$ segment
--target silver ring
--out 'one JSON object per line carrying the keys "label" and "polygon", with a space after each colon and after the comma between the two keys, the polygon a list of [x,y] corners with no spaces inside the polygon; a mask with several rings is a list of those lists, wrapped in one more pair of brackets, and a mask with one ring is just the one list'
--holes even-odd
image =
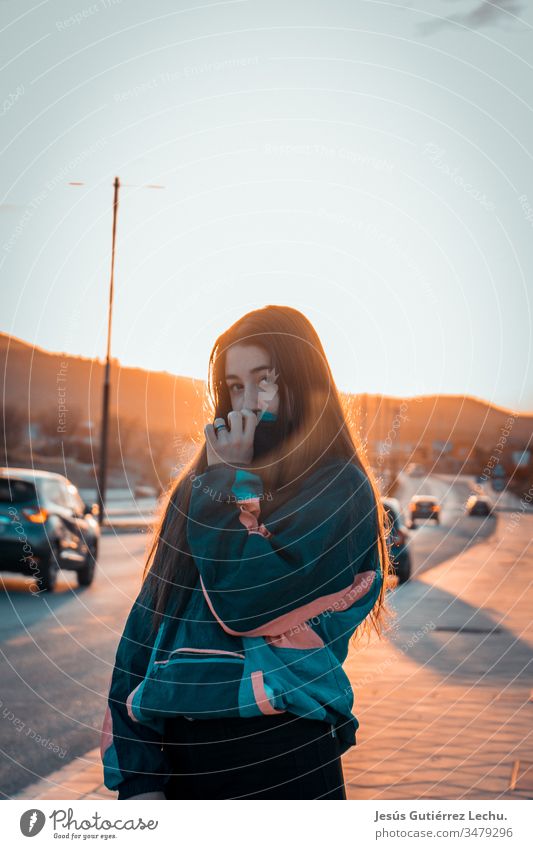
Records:
{"label": "silver ring", "polygon": [[216,426],[214,426],[215,433],[219,433],[217,432],[222,429],[227,428],[227,425],[225,424],[220,424]]}

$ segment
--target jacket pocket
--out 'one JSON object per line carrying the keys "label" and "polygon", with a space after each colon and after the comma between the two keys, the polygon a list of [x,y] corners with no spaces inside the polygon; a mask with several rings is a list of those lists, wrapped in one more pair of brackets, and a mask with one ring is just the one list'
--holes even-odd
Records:
{"label": "jacket pocket", "polygon": [[148,724],[158,718],[185,715],[196,718],[214,718],[239,716],[239,693],[244,670],[245,658],[243,653],[211,649],[180,648],[172,652],[166,660],[155,661],[147,675],[136,690],[129,697],[131,715],[139,721]]}
{"label": "jacket pocket", "polygon": [[171,652],[167,660],[154,661],[154,666],[170,664],[175,660],[180,660],[183,655],[187,656],[204,655],[210,656],[214,659],[219,657],[223,658],[228,657],[237,657],[244,660],[245,656],[244,653],[234,651],[203,648],[181,647]]}

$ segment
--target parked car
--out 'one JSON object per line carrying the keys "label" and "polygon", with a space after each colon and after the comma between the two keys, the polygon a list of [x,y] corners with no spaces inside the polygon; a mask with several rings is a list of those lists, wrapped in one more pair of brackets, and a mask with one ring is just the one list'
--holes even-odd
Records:
{"label": "parked car", "polygon": [[440,506],[437,498],[431,495],[420,494],[412,497],[409,505],[410,523],[411,528],[415,528],[417,519],[433,519],[438,525],[440,522]]}
{"label": "parked car", "polygon": [[466,503],[466,511],[469,516],[489,516],[493,515],[493,507],[491,501],[487,496],[476,494],[472,494],[468,499]]}
{"label": "parked car", "polygon": [[412,567],[411,554],[409,548],[411,536],[404,522],[401,508],[397,499],[393,498],[382,498],[382,503],[388,515],[390,524],[389,544],[390,554],[400,584],[405,583],[411,576]]}
{"label": "parked car", "polygon": [[39,585],[39,589],[50,592],[55,589],[59,569],[76,571],[79,586],[89,586],[93,581],[98,553],[100,530],[98,522],[94,515],[96,505],[88,505],[83,502],[76,487],[66,477],[55,473],[19,468],[2,468],[0,470],[0,570],[32,575]]}

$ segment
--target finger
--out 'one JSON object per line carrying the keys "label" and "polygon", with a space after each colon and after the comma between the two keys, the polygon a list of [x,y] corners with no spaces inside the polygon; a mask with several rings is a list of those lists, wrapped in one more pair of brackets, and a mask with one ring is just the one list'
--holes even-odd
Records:
{"label": "finger", "polygon": [[231,432],[234,433],[241,434],[243,431],[243,419],[240,411],[230,411],[227,416]]}
{"label": "finger", "polygon": [[204,426],[204,431],[206,439],[207,453],[208,462],[212,462],[212,458],[211,455],[215,457],[217,461],[221,461],[218,449],[220,446],[220,442],[217,438],[213,424],[208,424]]}
{"label": "finger", "polygon": [[213,424],[206,424],[204,427],[204,432],[206,440],[212,447],[216,441],[216,438]]}
{"label": "finger", "polygon": [[216,440],[224,439],[228,434],[228,427],[223,417],[216,417],[213,424],[213,429],[214,435]]}
{"label": "finger", "polygon": [[244,435],[251,438],[255,431],[257,424],[257,417],[254,411],[247,408],[243,408],[241,412],[242,412],[244,427],[243,431]]}

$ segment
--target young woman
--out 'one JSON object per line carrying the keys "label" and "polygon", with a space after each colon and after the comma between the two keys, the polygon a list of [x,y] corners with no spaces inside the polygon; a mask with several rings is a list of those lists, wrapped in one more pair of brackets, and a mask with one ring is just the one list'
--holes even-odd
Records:
{"label": "young woman", "polygon": [[340,756],[354,743],[358,720],[352,715],[353,691],[342,668],[352,636],[374,627],[379,635],[386,612],[385,595],[390,565],[384,513],[374,480],[354,444],[321,342],[310,322],[297,309],[268,305],[245,315],[217,339],[210,358],[209,385],[215,420],[205,427],[205,443],[169,490],[145,568],[143,584],[130,613],[116,655],[102,733],[102,752],[105,785],[123,799],[251,799],[346,799]]}

